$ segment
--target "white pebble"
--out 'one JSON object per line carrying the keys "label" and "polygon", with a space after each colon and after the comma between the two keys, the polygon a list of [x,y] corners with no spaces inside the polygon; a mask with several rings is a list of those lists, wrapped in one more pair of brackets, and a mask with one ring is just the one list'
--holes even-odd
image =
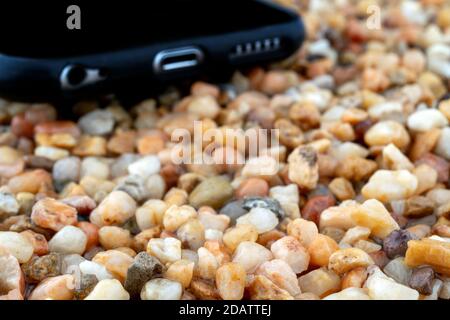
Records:
{"label": "white pebble", "polygon": [[147,251],[149,254],[154,256],[159,259],[162,263],[173,262],[181,259],[181,243],[179,239],[169,237],[167,238],[153,238],[148,242]]}
{"label": "white pebble", "polygon": [[107,279],[99,281],[92,291],[84,300],[129,300],[130,296],[128,292],[124,289],[122,285],[118,280],[114,279]]}
{"label": "white pebble", "polygon": [[112,279],[114,278],[112,274],[102,265],[98,263],[86,260],[86,261],[81,262],[79,265],[80,271],[84,274],[91,274],[96,276],[98,280],[99,281],[107,279]]}
{"label": "white pebble", "polygon": [[56,252],[68,254],[75,253],[80,255],[84,253],[86,247],[87,241],[87,237],[85,233],[80,229],[76,227],[72,226],[66,226],[57,232],[49,242],[49,250],[52,252]]}
{"label": "white pebble", "polygon": [[145,177],[148,177],[159,172],[161,167],[160,161],[158,157],[153,155],[151,156],[147,156],[138,160],[134,162],[128,166],[128,170],[129,174],[133,175],[137,175]]}
{"label": "white pebble", "polygon": [[435,153],[440,156],[450,161],[450,127],[446,127],[441,131],[441,135],[439,139],[435,148]]}
{"label": "white pebble", "polygon": [[383,162],[386,167],[391,170],[410,170],[414,169],[414,166],[408,158],[393,144],[389,144],[388,146],[384,147],[382,152],[383,158]]}
{"label": "white pebble", "polygon": [[166,279],[160,278],[156,278],[158,279],[153,279],[147,282],[144,286],[141,292],[141,300],[180,300],[183,291],[182,286],[179,282],[173,281]]}
{"label": "white pebble", "polygon": [[398,283],[393,279],[387,276],[377,267],[371,267],[370,275],[366,281],[365,285],[368,289],[369,295],[372,299],[379,300],[418,300],[419,296],[418,291]]}
{"label": "white pebble", "polygon": [[381,119],[385,119],[391,115],[396,114],[401,114],[403,111],[403,107],[401,103],[397,102],[382,102],[384,103],[377,104],[371,107],[368,111],[370,118],[378,120]]}
{"label": "white pebble", "polygon": [[102,159],[94,157],[88,157],[84,159],[83,160],[81,164],[81,177],[90,176],[96,177],[96,178],[105,180],[109,178],[110,171],[108,165],[104,159]]}
{"label": "white pebble", "polygon": [[353,287],[349,287],[337,293],[332,294],[325,297],[323,300],[370,300],[370,298],[367,294],[366,290],[361,288]]}
{"label": "white pebble", "polygon": [[268,249],[261,245],[256,243],[247,241],[244,241],[239,244],[234,253],[233,258],[233,262],[240,264],[245,269],[247,273],[252,273],[263,263],[272,259],[273,257],[272,253]]}
{"label": "white pebble", "polygon": [[245,224],[249,224],[255,227],[259,234],[269,231],[273,229],[277,226],[279,222],[275,214],[271,211],[267,209],[263,208],[252,208],[249,213],[242,216],[237,219],[237,225]]}
{"label": "white pebble", "polygon": [[69,156],[69,152],[67,150],[59,148],[48,146],[40,146],[36,148],[35,147],[34,154],[37,156],[39,156],[47,158],[51,160],[56,161],[65,158]]}
{"label": "white pebble", "polygon": [[405,263],[403,257],[399,257],[397,258],[392,260],[385,266],[383,270],[385,274],[401,284],[406,285],[408,285],[408,281],[411,275],[412,271]]}
{"label": "white pebble", "polygon": [[30,260],[33,254],[34,249],[32,244],[22,235],[16,232],[5,231],[0,233],[0,249],[5,249],[12,255],[17,258],[20,263],[24,263]]}
{"label": "white pebble", "polygon": [[434,128],[442,128],[448,125],[448,120],[439,110],[435,109],[425,109],[423,110],[417,111],[409,116],[407,122],[408,127],[413,130],[420,132],[425,132],[430,130]]}
{"label": "white pebble", "polygon": [[416,177],[407,170],[390,171],[388,170],[377,170],[372,176],[367,184],[362,189],[362,195],[367,199],[376,199],[386,203],[390,201],[405,199],[413,195],[418,186],[418,181]]}

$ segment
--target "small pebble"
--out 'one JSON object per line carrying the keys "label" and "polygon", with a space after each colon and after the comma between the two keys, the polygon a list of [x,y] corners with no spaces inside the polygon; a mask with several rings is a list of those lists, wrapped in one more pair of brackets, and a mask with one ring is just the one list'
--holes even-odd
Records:
{"label": "small pebble", "polygon": [[140,252],[134,259],[133,263],[129,266],[125,282],[124,287],[131,296],[132,297],[137,297],[141,292],[143,286],[147,282],[156,276],[162,274],[165,268],[158,259],[150,255],[145,252]]}
{"label": "small pebble", "polygon": [[110,112],[102,110],[97,110],[89,113],[80,118],[78,125],[83,132],[83,133],[91,135],[105,135],[111,133],[113,129],[114,125],[114,120],[113,116]]}
{"label": "small pebble", "polygon": [[68,254],[72,253],[83,254],[86,248],[87,241],[87,237],[85,233],[80,229],[76,227],[72,226],[65,226],[55,234],[55,235],[49,242],[49,250],[52,252],[56,252]]}

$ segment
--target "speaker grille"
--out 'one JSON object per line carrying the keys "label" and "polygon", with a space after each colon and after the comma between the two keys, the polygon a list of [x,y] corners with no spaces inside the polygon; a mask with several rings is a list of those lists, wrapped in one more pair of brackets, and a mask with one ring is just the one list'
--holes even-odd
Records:
{"label": "speaker grille", "polygon": [[236,45],[233,49],[231,55],[232,58],[249,56],[261,53],[264,53],[278,50],[281,46],[281,39],[277,37],[273,38],[269,38],[252,42],[249,42]]}

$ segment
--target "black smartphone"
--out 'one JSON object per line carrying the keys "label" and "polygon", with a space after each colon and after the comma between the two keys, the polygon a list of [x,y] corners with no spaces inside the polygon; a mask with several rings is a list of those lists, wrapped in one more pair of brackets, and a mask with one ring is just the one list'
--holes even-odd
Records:
{"label": "black smartphone", "polygon": [[188,79],[203,75],[214,75],[225,71],[266,63],[285,58],[294,53],[302,43],[305,35],[304,27],[299,15],[269,1],[257,0],[173,0],[153,1],[131,0],[114,2],[102,0],[88,1],[28,1],[1,1],[0,40],[0,95],[11,99],[40,101],[112,93],[138,84],[150,87],[152,83],[163,84],[182,79]]}

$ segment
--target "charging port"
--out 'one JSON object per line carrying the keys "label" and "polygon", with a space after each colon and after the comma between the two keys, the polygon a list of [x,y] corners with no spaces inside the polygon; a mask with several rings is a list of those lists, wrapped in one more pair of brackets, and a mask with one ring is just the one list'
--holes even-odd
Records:
{"label": "charging port", "polygon": [[85,86],[93,84],[103,80],[106,78],[106,71],[102,69],[94,68],[88,68],[84,66],[75,64],[73,65],[68,65],[64,67],[60,75],[60,82],[62,89],[67,90],[74,90],[79,89]]}
{"label": "charging port", "polygon": [[204,56],[203,52],[199,49],[194,47],[184,47],[182,48],[166,50],[160,52],[156,55],[154,59],[153,66],[155,73],[160,73],[191,68],[199,65],[203,62]]}

